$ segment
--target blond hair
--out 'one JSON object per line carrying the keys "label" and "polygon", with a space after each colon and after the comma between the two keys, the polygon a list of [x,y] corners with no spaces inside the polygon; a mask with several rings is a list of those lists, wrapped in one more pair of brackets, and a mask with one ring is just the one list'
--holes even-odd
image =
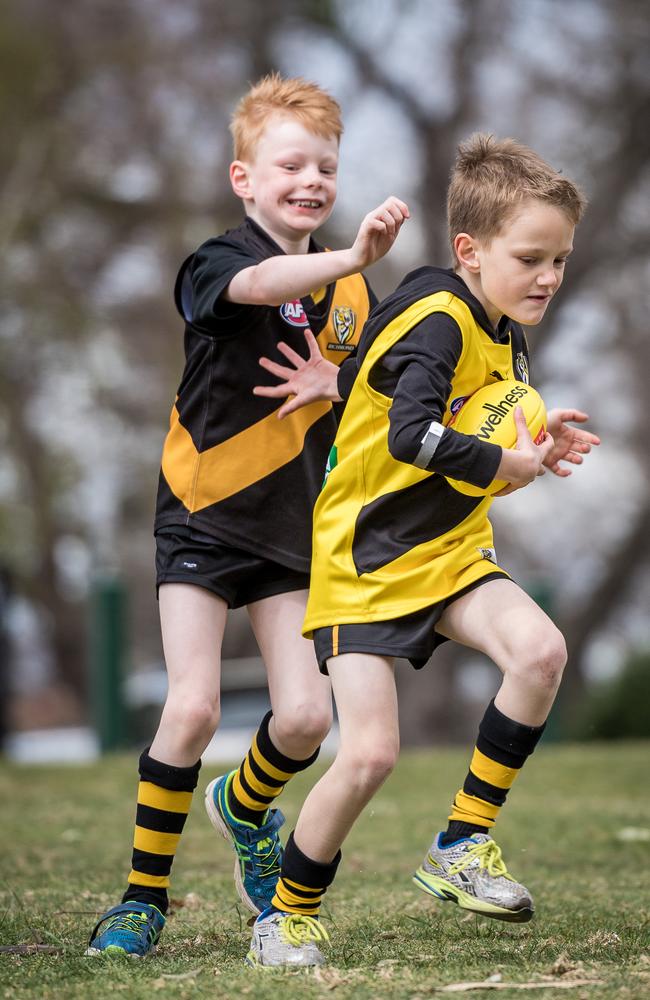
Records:
{"label": "blond hair", "polygon": [[475,134],[459,146],[457,159],[453,169],[447,195],[447,212],[449,235],[453,250],[454,239],[460,232],[488,242],[497,235],[506,221],[514,214],[523,200],[533,198],[554,206],[563,212],[574,226],[581,220],[586,204],[586,198],[574,184],[549,165],[535,152],[511,138],[499,140],[488,134]]}
{"label": "blond hair", "polygon": [[254,84],[239,102],[231,118],[230,128],[233,138],[235,160],[245,160],[251,158],[270,115],[277,114],[294,117],[308,131],[325,138],[335,137],[338,142],[343,131],[340,106],[332,97],[317,85],[302,78],[283,78],[279,73],[271,73]]}

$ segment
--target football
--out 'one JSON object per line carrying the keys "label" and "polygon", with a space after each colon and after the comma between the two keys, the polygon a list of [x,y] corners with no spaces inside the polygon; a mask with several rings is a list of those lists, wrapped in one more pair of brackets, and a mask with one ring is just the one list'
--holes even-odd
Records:
{"label": "football", "polygon": [[[514,410],[518,405],[522,408],[531,437],[536,444],[542,441],[546,432],[547,422],[546,408],[540,395],[531,385],[515,380],[503,380],[486,385],[468,397],[446,425],[464,434],[473,435],[484,441],[509,449],[515,447],[517,438]],[[480,496],[493,495],[508,485],[505,481],[495,480],[484,489],[465,482],[448,478],[448,482],[458,491],[470,496]]]}

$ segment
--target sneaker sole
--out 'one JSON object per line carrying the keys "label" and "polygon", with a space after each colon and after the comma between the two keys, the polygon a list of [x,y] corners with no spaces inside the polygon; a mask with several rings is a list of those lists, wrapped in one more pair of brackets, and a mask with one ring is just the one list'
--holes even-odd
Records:
{"label": "sneaker sole", "polygon": [[247,893],[243,882],[240,863],[235,840],[231,830],[225,822],[214,801],[214,789],[221,778],[217,778],[210,782],[206,789],[204,801],[207,814],[213,826],[232,847],[236,854],[234,869],[234,881],[239,898],[249,911],[257,916],[261,911]]}
{"label": "sneaker sole", "polygon": [[323,967],[326,963],[324,957],[321,962],[305,963],[287,963],[265,964],[260,961],[255,952],[252,949],[243,960],[243,964],[250,968],[260,969],[266,971],[273,971],[271,970],[281,971],[293,968],[312,968]]}
{"label": "sneaker sole", "polygon": [[426,893],[443,902],[454,902],[462,908],[483,916],[508,922],[521,923],[528,922],[534,916],[534,908],[526,906],[516,910],[510,910],[475,898],[462,890],[458,889],[444,879],[433,875],[420,867],[414,875],[412,880],[417,887]]}
{"label": "sneaker sole", "polygon": [[89,957],[106,956],[110,958],[122,958],[139,960],[149,956],[155,952],[155,946],[145,955],[140,955],[135,953],[126,952],[122,947],[111,945],[104,949],[89,947],[85,950],[84,955]]}

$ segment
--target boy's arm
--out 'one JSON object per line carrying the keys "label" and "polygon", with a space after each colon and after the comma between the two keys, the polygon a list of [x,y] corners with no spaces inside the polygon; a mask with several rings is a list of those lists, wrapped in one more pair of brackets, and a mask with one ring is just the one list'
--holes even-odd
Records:
{"label": "boy's arm", "polygon": [[428,317],[416,326],[383,357],[381,369],[371,374],[371,381],[380,392],[393,397],[389,418],[388,446],[391,454],[397,460],[481,487],[487,486],[495,477],[501,458],[501,448],[443,426],[442,422],[451,391],[453,377],[462,352],[463,343],[459,328],[451,317],[438,313]]}
{"label": "boy's arm", "polygon": [[234,303],[276,305],[308,295],[316,289],[351,274],[359,272],[385,255],[393,245],[403,223],[409,216],[408,206],[397,197],[390,197],[363,219],[353,246],[347,249],[322,253],[277,255],[237,272],[223,293],[224,298]]}
{"label": "boy's arm", "polygon": [[542,462],[554,444],[550,435],[539,447],[532,442],[522,413],[517,417],[518,435],[517,450],[507,450],[444,426],[442,422],[451,390],[452,380],[462,349],[462,339],[457,326],[451,318],[441,314],[434,314],[419,324],[385,356],[384,367],[392,366],[398,377],[393,394],[393,402],[389,415],[390,427],[388,439],[389,451],[397,460],[484,488],[496,478],[509,481],[508,492],[526,485],[543,472]]}

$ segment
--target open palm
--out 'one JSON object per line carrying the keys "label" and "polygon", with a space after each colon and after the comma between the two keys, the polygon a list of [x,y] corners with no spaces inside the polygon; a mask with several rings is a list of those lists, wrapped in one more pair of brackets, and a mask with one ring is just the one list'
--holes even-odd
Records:
{"label": "open palm", "polygon": [[571,469],[560,465],[561,460],[575,465],[583,464],[583,455],[590,453],[592,447],[600,444],[600,439],[594,434],[579,427],[571,426],[567,421],[582,423],[589,419],[586,413],[573,409],[560,409],[549,410],[548,417],[548,430],[554,441],[554,446],[546,457],[544,465],[557,476],[564,477],[571,475]]}
{"label": "open palm", "polygon": [[277,344],[278,349],[290,363],[292,367],[280,364],[265,357],[259,358],[259,365],[282,381],[277,386],[256,386],[253,391],[255,395],[273,398],[292,397],[278,410],[278,417],[281,419],[296,410],[315,401],[322,400],[339,400],[337,385],[338,367],[323,357],[317,342],[310,329],[304,331],[309,353],[306,360],[283,341]]}

